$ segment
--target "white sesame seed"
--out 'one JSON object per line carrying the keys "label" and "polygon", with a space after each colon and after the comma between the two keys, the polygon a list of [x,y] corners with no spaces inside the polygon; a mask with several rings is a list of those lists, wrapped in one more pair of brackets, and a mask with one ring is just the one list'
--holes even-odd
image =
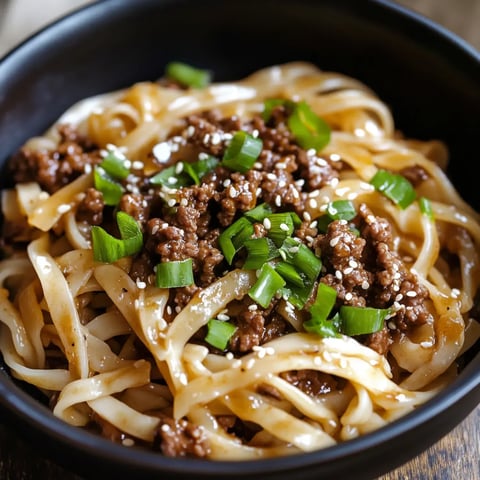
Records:
{"label": "white sesame seed", "polygon": [[217,132],[216,132],[212,134],[211,139],[211,144],[214,145],[218,145],[221,141],[221,137],[219,133]]}
{"label": "white sesame seed", "polygon": [[217,316],[217,319],[221,321],[227,321],[231,318],[229,316],[223,313],[219,313]]}
{"label": "white sesame seed", "polygon": [[182,198],[180,201],[180,205],[184,207],[186,207],[188,204],[188,200],[186,198]]}
{"label": "white sesame seed", "polygon": [[349,275],[354,269],[352,267],[348,267],[346,268],[345,268],[343,272],[345,275]]}
{"label": "white sesame seed", "polygon": [[262,163],[260,162],[256,162],[253,164],[253,168],[257,170],[261,170],[262,168]]}
{"label": "white sesame seed", "polygon": [[283,162],[278,162],[275,164],[275,168],[279,169],[283,169],[282,170],[287,168],[287,164]]}
{"label": "white sesame seed", "polygon": [[267,179],[272,180],[276,180],[277,176],[272,173],[269,173],[266,175]]}
{"label": "white sesame seed", "polygon": [[172,198],[173,199],[169,199],[167,203],[168,206],[171,207],[175,206],[176,202],[176,200]]}
{"label": "white sesame seed", "polygon": [[158,144],[156,144],[153,148],[153,154],[158,161],[161,162],[165,162],[169,160],[171,153],[170,145],[166,142],[162,142]]}
{"label": "white sesame seed", "polygon": [[228,187],[231,183],[231,179],[228,178],[223,181],[223,185],[224,187]]}
{"label": "white sesame seed", "polygon": [[310,199],[309,200],[309,206],[314,209],[316,209],[318,206],[318,204],[316,200],[312,198]]}
{"label": "white sesame seed", "polygon": [[168,315],[171,315],[172,314],[172,310],[171,306],[167,306],[166,310]]}
{"label": "white sesame seed", "polygon": [[231,184],[229,190],[228,195],[232,198],[236,198],[239,194],[239,193]]}
{"label": "white sesame seed", "polygon": [[193,125],[189,125],[186,131],[187,138],[188,137],[192,137],[195,133],[195,127]]}
{"label": "white sesame seed", "polygon": [[251,134],[253,136],[251,137],[257,138],[259,136],[259,132],[258,129],[254,129]]}
{"label": "white sesame seed", "polygon": [[330,160],[333,162],[337,162],[337,161],[341,160],[341,159],[340,155],[334,153],[330,155]]}
{"label": "white sesame seed", "polygon": [[332,248],[336,246],[339,242],[340,241],[340,237],[338,236],[333,238],[332,238],[329,243],[329,244]]}
{"label": "white sesame seed", "polygon": [[316,155],[316,150],[313,148],[309,148],[311,149],[308,149],[306,153],[308,157],[312,157]]}
{"label": "white sesame seed", "polygon": [[251,311],[255,311],[259,308],[258,307],[256,304],[252,304],[248,306],[248,310]]}
{"label": "white sesame seed", "polygon": [[287,232],[289,230],[289,226],[287,224],[283,223],[281,223],[279,227],[281,230]]}
{"label": "white sesame seed", "polygon": [[278,207],[280,207],[282,202],[281,196],[280,195],[276,195],[275,200],[275,205]]}
{"label": "white sesame seed", "polygon": [[245,367],[247,370],[251,369],[254,365],[255,364],[255,360],[254,358],[250,358],[247,362],[245,366]]}
{"label": "white sesame seed", "polygon": [[361,288],[364,290],[366,290],[370,288],[370,285],[368,281],[364,280],[362,283]]}
{"label": "white sesame seed", "polygon": [[210,134],[208,133],[203,137],[203,141],[204,145],[208,145],[208,144],[210,140]]}
{"label": "white sesame seed", "polygon": [[417,296],[417,292],[416,292],[412,290],[411,290],[407,292],[406,291],[406,296],[411,297],[409,298],[413,298]]}
{"label": "white sesame seed", "polygon": [[232,352],[227,352],[225,355],[225,357],[229,360],[233,360],[234,358],[234,356]]}
{"label": "white sesame seed", "polygon": [[175,167],[175,172],[176,174],[180,174],[183,171],[184,167],[184,163],[182,162],[178,162]]}
{"label": "white sesame seed", "polygon": [[208,154],[204,152],[200,152],[198,155],[198,159],[200,160],[204,160],[208,159],[209,155]]}
{"label": "white sesame seed", "polygon": [[352,293],[351,292],[347,292],[345,295],[345,300],[350,301],[353,297]]}
{"label": "white sesame seed", "polygon": [[306,211],[303,212],[303,217],[305,221],[310,222],[311,220],[311,215]]}
{"label": "white sesame seed", "polygon": [[136,161],[133,162],[132,166],[134,170],[142,170],[144,167],[144,163],[141,161],[136,160]]}
{"label": "white sesame seed", "polygon": [[68,212],[71,210],[71,206],[68,204],[62,204],[57,207],[57,211],[59,214],[63,214]]}
{"label": "white sesame seed", "polygon": [[92,172],[92,168],[91,164],[88,164],[88,163],[84,165],[84,173],[89,174]]}
{"label": "white sesame seed", "polygon": [[145,289],[147,285],[146,284],[146,283],[137,278],[136,283],[137,287],[140,289]]}
{"label": "white sesame seed", "polygon": [[263,225],[268,231],[271,227],[271,223],[270,219],[266,217],[263,221]]}
{"label": "white sesame seed", "polygon": [[340,280],[342,280],[343,276],[342,272],[340,270],[336,270],[335,273],[335,277]]}
{"label": "white sesame seed", "polygon": [[387,325],[390,330],[394,330],[396,329],[396,325],[394,321],[389,321]]}
{"label": "white sesame seed", "polygon": [[398,294],[395,298],[395,302],[400,302],[403,298],[403,294]]}
{"label": "white sesame seed", "polygon": [[351,259],[349,261],[349,266],[353,268],[357,268],[358,266],[358,264],[355,260]]}

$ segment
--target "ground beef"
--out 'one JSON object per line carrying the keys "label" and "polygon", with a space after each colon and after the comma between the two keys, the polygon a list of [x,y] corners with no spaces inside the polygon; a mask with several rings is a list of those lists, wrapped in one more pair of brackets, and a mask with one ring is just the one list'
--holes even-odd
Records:
{"label": "ground beef", "polygon": [[22,148],[14,155],[9,163],[9,167],[15,183],[29,182],[34,181],[39,183],[42,188],[51,194],[63,187],[85,172],[86,165],[92,166],[101,162],[100,151],[87,139],[81,135],[72,127],[68,125],[63,125],[59,128],[60,142],[56,150],[33,150],[29,148]]}
{"label": "ground beef", "polygon": [[280,376],[290,383],[309,395],[316,397],[316,396],[329,393],[333,391],[337,388],[337,381],[331,375],[315,370],[296,370],[282,373]]}
{"label": "ground beef", "polygon": [[103,199],[103,194],[99,191],[93,188],[88,188],[83,199],[79,204],[76,216],[77,220],[86,222],[91,225],[100,225],[103,221],[103,212],[105,205]]}
{"label": "ground beef", "polygon": [[176,421],[169,417],[161,416],[161,422],[157,428],[154,442],[166,457],[189,457],[204,458],[209,454],[210,450],[207,438],[202,428],[195,425],[183,419]]}

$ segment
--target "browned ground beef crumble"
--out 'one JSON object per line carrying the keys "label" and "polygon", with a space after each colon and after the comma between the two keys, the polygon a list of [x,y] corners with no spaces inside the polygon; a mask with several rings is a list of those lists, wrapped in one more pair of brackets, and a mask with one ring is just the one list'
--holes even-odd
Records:
{"label": "browned ground beef crumble", "polygon": [[[263,150],[253,169],[244,174],[232,171],[220,165],[203,177],[201,184],[179,189],[176,207],[168,206],[142,175],[137,175],[134,189],[124,194],[117,208],[137,219],[141,225],[145,239],[143,249],[134,259],[130,274],[134,279],[149,281],[158,262],[193,258],[195,285],[171,290],[172,310],[167,320],[171,321],[177,311],[185,306],[199,288],[206,287],[230,269],[242,265],[241,254],[237,259],[237,264],[228,267],[218,243],[220,232],[245,212],[264,202],[268,203],[274,212],[295,211],[304,222],[293,234],[322,257],[323,267],[319,280],[337,290],[337,306],[348,305],[384,308],[395,306],[397,314],[380,332],[356,338],[386,357],[395,335],[428,321],[430,315],[425,306],[426,292],[393,248],[392,231],[387,221],[374,215],[366,205],[361,205],[355,218],[351,223],[332,221],[326,233],[319,232],[309,216],[304,214],[309,192],[329,184],[347,166],[342,162],[311,155],[296,144],[286,124],[286,113],[283,107],[276,107],[267,125],[259,115],[244,124],[237,117],[223,118],[215,111],[189,116],[180,128],[172,134],[186,138],[176,157],[186,161],[195,161],[201,152],[221,158],[226,148],[226,142],[209,141],[217,134],[231,134],[241,129],[257,135],[263,142]],[[16,182],[37,181],[49,194],[54,192],[85,172],[85,165],[96,165],[102,160],[101,151],[67,124],[58,128],[62,139],[57,150],[37,152],[24,148],[13,157],[10,166]],[[238,328],[227,348],[238,357],[274,338],[293,331],[292,326],[278,312],[280,299],[274,298],[267,308],[248,309],[253,301],[248,296],[229,305],[229,315]],[[184,420],[176,421],[163,413],[153,447],[168,456],[206,456],[210,450],[201,429]],[[283,372],[282,377],[313,397],[344,387],[343,380],[312,370]],[[77,220],[112,229],[113,208],[104,206],[102,193],[90,187],[78,207]],[[220,424],[243,439],[251,438],[255,430],[255,426],[242,424],[236,417],[219,417]],[[121,443],[125,436],[96,415],[91,422],[106,436]],[[425,178],[425,172],[418,169],[406,172],[411,179],[420,182]],[[254,236],[261,237],[266,234],[263,224],[255,224]],[[275,388],[261,387],[263,393],[276,396]],[[204,332],[199,332],[194,340],[202,343]],[[351,231],[352,224],[360,232],[358,236]],[[3,228],[7,244],[9,227]],[[173,160],[157,167],[169,167]]]}

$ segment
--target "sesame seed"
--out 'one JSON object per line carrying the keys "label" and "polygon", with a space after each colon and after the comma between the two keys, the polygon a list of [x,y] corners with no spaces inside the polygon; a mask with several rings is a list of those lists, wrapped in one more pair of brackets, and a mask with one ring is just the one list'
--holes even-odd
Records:
{"label": "sesame seed", "polygon": [[263,221],[264,228],[265,227],[268,231],[271,227],[271,223],[270,219],[266,217]]}
{"label": "sesame seed", "polygon": [[232,198],[236,198],[239,194],[239,192],[231,185],[229,189],[228,195]]}
{"label": "sesame seed", "polygon": [[225,355],[225,357],[229,360],[233,360],[234,358],[234,356],[232,352],[227,352]]}
{"label": "sesame seed", "polygon": [[260,197],[260,196],[262,192],[262,188],[260,187],[259,186],[256,190],[256,196],[259,197]]}
{"label": "sesame seed", "polygon": [[175,167],[175,172],[176,174],[180,174],[183,171],[184,167],[184,163],[182,162],[178,162]]}
{"label": "sesame seed", "polygon": [[315,161],[318,166],[327,166],[327,162],[322,158],[316,158],[316,160]]}
{"label": "sesame seed", "polygon": [[340,160],[341,160],[341,159],[340,155],[334,153],[330,155],[330,160],[334,162],[336,162]]}
{"label": "sesame seed", "polygon": [[66,213],[70,211],[71,210],[71,206],[68,204],[62,204],[57,207],[57,212],[60,214]]}
{"label": "sesame seed", "polygon": [[221,321],[227,321],[231,318],[229,316],[223,313],[219,313],[217,316],[217,319]]}
{"label": "sesame seed", "polygon": [[281,223],[279,227],[281,230],[287,232],[289,229],[288,225],[284,223]]}
{"label": "sesame seed", "polygon": [[204,152],[200,152],[198,155],[198,159],[201,160],[205,160],[209,158],[209,155],[208,154]]}
{"label": "sesame seed", "polygon": [[251,369],[254,365],[255,364],[255,360],[254,358],[250,358],[247,362],[245,366],[245,367],[247,370]]}
{"label": "sesame seed", "polygon": [[316,150],[313,148],[309,148],[311,149],[308,149],[306,153],[308,157],[312,157],[316,155]]}
{"label": "sesame seed", "polygon": [[218,145],[221,141],[221,137],[219,133],[217,132],[216,132],[212,134],[211,139],[211,144],[214,145]]}
{"label": "sesame seed", "polygon": [[403,299],[403,295],[402,294],[398,294],[395,298],[395,302],[399,302]]}
{"label": "sesame seed", "polygon": [[283,162],[278,162],[275,164],[275,168],[280,169],[285,169],[287,168],[287,164]]}
{"label": "sesame seed", "polygon": [[254,129],[251,134],[253,136],[251,137],[257,138],[259,136],[259,132],[258,129]]}
{"label": "sesame seed", "polygon": [[173,199],[169,199],[167,203],[167,205],[171,207],[175,206],[176,202],[176,200],[172,198]]}
{"label": "sesame seed", "polygon": [[305,221],[310,222],[311,220],[311,215],[306,211],[303,212],[303,217]]}
{"label": "sesame seed", "polygon": [[387,325],[390,330],[394,330],[396,329],[396,325],[395,322],[391,321],[389,321]]}
{"label": "sesame seed", "polygon": [[353,296],[351,292],[347,292],[345,295],[345,300],[349,301],[352,300]]}
{"label": "sesame seed", "polygon": [[357,268],[358,266],[358,264],[355,260],[351,259],[349,261],[349,266],[353,268]]}
{"label": "sesame seed", "polygon": [[333,238],[332,238],[329,243],[329,244],[332,248],[336,246],[339,242],[340,241],[340,237],[338,236]]}
{"label": "sesame seed", "polygon": [[187,138],[188,137],[192,137],[195,133],[195,127],[193,125],[189,125],[186,131]]}
{"label": "sesame seed", "polygon": [[368,281],[364,280],[361,285],[361,288],[364,290],[366,290],[370,288],[370,285]]}
{"label": "sesame seed", "polygon": [[342,272],[346,275],[349,275],[354,269],[351,267],[346,267],[348,268],[344,269],[344,272]]}
{"label": "sesame seed", "polygon": [[267,179],[272,180],[276,180],[277,176],[272,173],[269,173],[266,175]]}
{"label": "sesame seed", "polygon": [[407,292],[406,291],[406,296],[411,297],[409,298],[413,298],[417,296],[417,292],[416,292],[412,290],[411,290]]}
{"label": "sesame seed", "polygon": [[256,162],[253,164],[253,168],[259,170],[263,169],[262,168],[262,163],[260,162]]}
{"label": "sesame seed", "polygon": [[171,315],[172,314],[172,310],[171,306],[167,306],[166,310],[168,315]]}
{"label": "sesame seed", "polygon": [[223,185],[224,187],[228,187],[231,183],[231,179],[228,179],[228,178],[224,180]]}
{"label": "sesame seed", "polygon": [[137,287],[140,289],[145,289],[147,285],[146,284],[146,283],[137,278],[136,283]]}
{"label": "sesame seed", "polygon": [[209,143],[210,139],[210,134],[208,133],[207,132],[203,138],[203,142],[206,146]]}
{"label": "sesame seed", "polygon": [[186,198],[182,198],[180,201],[180,205],[184,207],[186,207],[188,204],[188,200]]}
{"label": "sesame seed", "polygon": [[153,148],[153,154],[158,161],[161,162],[165,162],[169,159],[171,154],[171,150],[169,144],[166,142],[162,142],[158,144],[156,144]]}
{"label": "sesame seed", "polygon": [[280,195],[276,195],[275,200],[275,205],[278,207],[282,206],[281,205],[281,200],[282,200]]}
{"label": "sesame seed", "polygon": [[252,304],[248,306],[248,310],[251,311],[255,311],[259,308],[258,307],[256,304]]}
{"label": "sesame seed", "polygon": [[92,168],[91,164],[87,164],[89,163],[85,164],[84,169],[84,173],[89,174],[92,172]]}
{"label": "sesame seed", "polygon": [[335,277],[340,280],[342,280],[343,276],[342,272],[340,270],[336,270],[335,273]]}
{"label": "sesame seed", "polygon": [[312,198],[310,199],[309,200],[309,206],[314,209],[318,208],[318,204],[316,200]]}
{"label": "sesame seed", "polygon": [[132,166],[134,170],[142,170],[144,167],[144,163],[142,161],[138,161],[138,160],[133,162]]}

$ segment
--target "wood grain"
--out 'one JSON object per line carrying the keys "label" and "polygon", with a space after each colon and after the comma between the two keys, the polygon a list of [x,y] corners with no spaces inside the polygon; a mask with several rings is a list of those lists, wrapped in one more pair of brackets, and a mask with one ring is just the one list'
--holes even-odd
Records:
{"label": "wood grain", "polygon": [[[379,480],[480,480],[480,405],[455,429],[423,453],[401,467],[379,478]],[[13,430],[4,426],[0,417],[0,480],[32,480],[43,479],[82,480],[77,476],[43,458],[36,449],[20,439]],[[480,49],[480,0],[399,0],[397,3],[417,11],[431,18],[466,40],[475,48]],[[23,38],[32,31],[42,26],[40,22],[44,23],[71,9],[92,0],[54,0],[42,3],[42,15],[35,15],[27,25],[28,32],[9,22],[0,33],[0,55],[8,48]],[[19,15],[21,4],[29,6],[32,0],[11,0],[15,7],[14,14]],[[47,12],[49,5],[52,10]]]}

